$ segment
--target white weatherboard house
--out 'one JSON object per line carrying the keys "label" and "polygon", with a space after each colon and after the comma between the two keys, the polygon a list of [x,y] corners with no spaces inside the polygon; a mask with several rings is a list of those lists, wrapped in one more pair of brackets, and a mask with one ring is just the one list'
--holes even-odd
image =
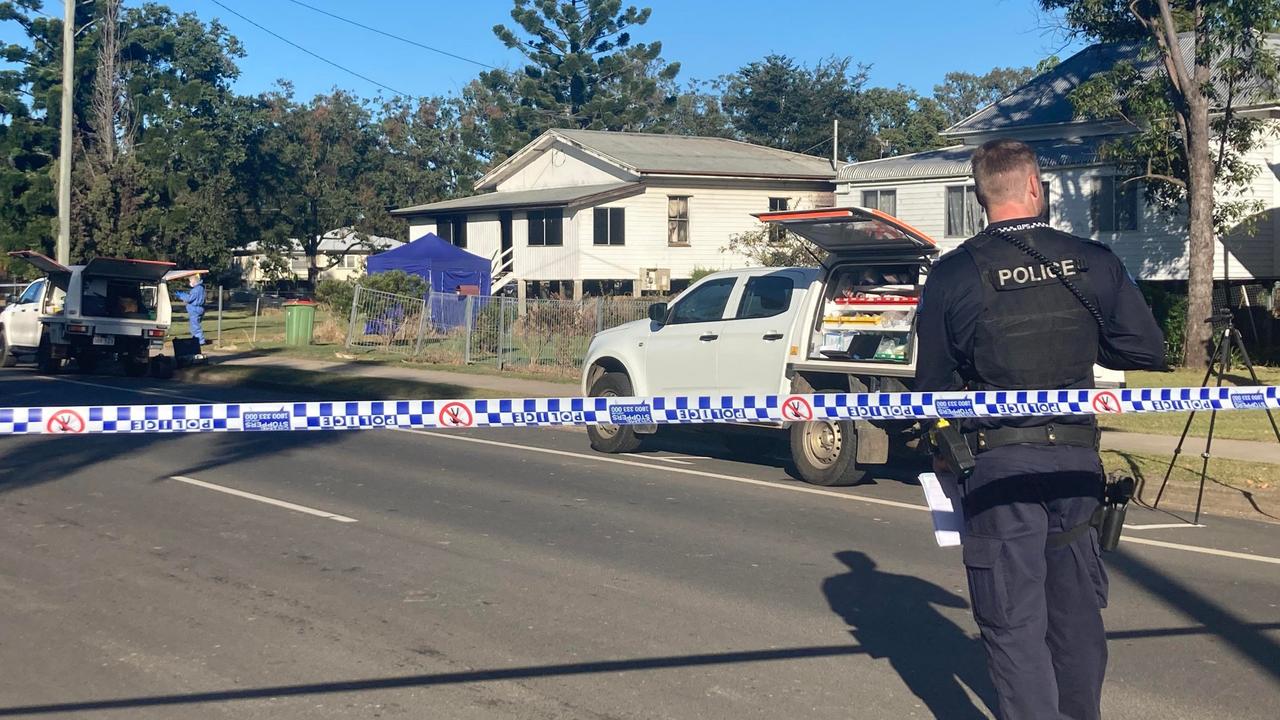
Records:
{"label": "white weatherboard house", "polygon": [[[319,256],[318,265],[321,269],[318,279],[334,279],[342,281],[363,275],[368,256],[401,246],[401,241],[379,236],[367,236],[363,239],[348,227],[326,232],[321,238],[317,249]],[[257,285],[268,281],[262,267],[270,258],[260,243],[254,241],[234,253],[233,265],[240,269],[244,282],[251,285]],[[308,275],[309,259],[297,239],[290,239],[291,251],[282,257],[288,264],[288,279],[305,280]]]}
{"label": "white weatherboard house", "polygon": [[[1141,59],[1136,44],[1102,44],[1088,47],[996,103],[981,110],[944,132],[955,144],[943,149],[844,166],[839,173],[836,203],[875,207],[894,215],[935,238],[943,250],[949,250],[984,227],[983,213],[974,194],[970,160],[975,148],[992,138],[1009,137],[1028,142],[1039,155],[1050,202],[1050,220],[1057,228],[1110,245],[1137,277],[1149,280],[1179,280],[1187,277],[1187,235],[1185,222],[1146,206],[1139,183],[1116,182],[1115,170],[1100,157],[1100,147],[1109,138],[1132,131],[1132,126],[1120,121],[1076,120],[1069,94],[1082,83],[1120,62],[1131,61],[1146,73],[1157,71],[1155,64]],[[1267,135],[1248,159],[1260,168],[1245,197],[1261,200],[1266,210],[1255,218],[1252,234],[1242,227],[1233,231],[1218,245],[1215,277],[1236,280],[1280,278],[1280,182],[1280,136]],[[1273,95],[1254,88],[1239,88],[1236,97],[1239,110],[1276,124],[1280,108]],[[1184,36],[1184,53],[1190,54],[1190,36]]]}
{"label": "white weatherboard house", "polygon": [[495,259],[494,292],[514,283],[523,298],[532,284],[575,297],[624,291],[675,292],[686,286],[694,268],[721,269],[748,265],[747,258],[725,251],[731,236],[762,227],[752,213],[829,206],[833,199],[835,173],[829,160],[720,138],[577,130],[550,130],[484,175],[476,184],[478,195],[394,210],[410,222],[410,241],[431,232],[471,252]]}

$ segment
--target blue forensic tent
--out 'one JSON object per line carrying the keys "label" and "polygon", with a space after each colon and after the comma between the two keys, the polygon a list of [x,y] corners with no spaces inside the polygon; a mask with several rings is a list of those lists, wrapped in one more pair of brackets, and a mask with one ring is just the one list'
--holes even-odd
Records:
{"label": "blue forensic tent", "polygon": [[[401,270],[427,279],[430,285],[429,320],[438,331],[445,331],[466,324],[466,297],[456,294],[461,286],[476,286],[479,296],[471,302],[485,304],[491,289],[491,264],[489,260],[457,247],[431,233],[395,249],[371,256],[367,262],[367,272],[371,274],[396,270]],[[403,320],[403,308],[393,307],[383,311],[383,317],[371,318],[365,327],[368,334],[392,334]],[[473,317],[480,307],[472,307]]]}
{"label": "blue forensic tent", "polygon": [[427,279],[432,293],[455,293],[460,286],[477,286],[480,296],[490,295],[491,271],[491,262],[487,259],[457,247],[431,233],[395,249],[370,256],[367,262],[367,273],[372,274],[398,269]]}

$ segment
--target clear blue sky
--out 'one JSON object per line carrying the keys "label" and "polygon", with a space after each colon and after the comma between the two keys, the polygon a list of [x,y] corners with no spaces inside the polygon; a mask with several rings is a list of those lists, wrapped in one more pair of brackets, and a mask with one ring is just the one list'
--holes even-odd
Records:
{"label": "clear blue sky", "polygon": [[[681,80],[714,78],[773,51],[810,63],[830,55],[850,56],[857,62],[872,64],[872,85],[906,85],[927,93],[951,69],[983,73],[995,66],[1030,65],[1051,54],[1068,54],[1077,48],[1046,27],[1050,24],[1034,0],[799,0],[640,0],[633,4],[653,9],[651,20],[633,34],[637,41],[662,40],[664,58],[682,63]],[[285,0],[220,0],[223,4],[303,47],[393,88],[416,96],[455,93],[482,68],[356,28]],[[510,23],[511,0],[305,0],[308,4],[489,65],[519,67],[520,55],[505,49],[491,33],[494,23]],[[204,19],[219,18],[246,46],[238,90],[252,94],[268,88],[278,77],[290,78],[303,98],[338,86],[371,97],[379,88],[294,49],[208,0],[169,0],[172,9],[193,12]]]}
{"label": "clear blue sky", "polygon": [[[711,79],[773,52],[788,55],[808,64],[829,56],[851,56],[855,62],[871,64],[871,85],[906,85],[927,94],[952,69],[982,73],[994,67],[1031,65],[1050,54],[1066,55],[1077,49],[1051,28],[1053,19],[1042,14],[1034,0],[678,0],[637,0],[634,4],[654,10],[649,23],[632,33],[637,41],[661,40],[666,60],[681,62],[680,80]],[[291,41],[381,83],[411,95],[454,94],[479,72],[480,66],[423,50],[346,24],[286,0],[218,0],[224,5]],[[512,0],[303,0],[316,7],[492,66],[520,67],[520,55],[504,48],[491,33],[493,24],[509,23]],[[177,12],[193,12],[204,20],[220,19],[246,46],[237,89],[248,94],[267,90],[279,77],[291,80],[302,98],[340,87],[368,97],[380,92],[375,85],[334,68],[286,44],[209,0],[170,0],[166,3]],[[0,41],[18,39],[12,24],[0,28]],[[45,0],[45,13],[61,15],[61,2]],[[143,0],[126,0],[126,5],[139,6]]]}

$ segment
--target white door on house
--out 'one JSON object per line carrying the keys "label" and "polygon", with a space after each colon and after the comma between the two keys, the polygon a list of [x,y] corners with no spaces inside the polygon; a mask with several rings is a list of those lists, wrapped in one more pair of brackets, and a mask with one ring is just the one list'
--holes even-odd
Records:
{"label": "white door on house", "polygon": [[795,293],[799,278],[797,272],[763,270],[747,278],[733,310],[723,324],[718,343],[718,363],[719,387],[722,392],[736,394],[777,393],[785,375],[784,368],[789,341],[788,334],[794,321],[793,302],[799,302],[804,293]]}
{"label": "white door on house", "polygon": [[645,355],[652,395],[705,394],[718,391],[717,355],[727,304],[739,278],[729,277],[704,281],[682,296],[670,309],[667,323],[651,332],[647,341]]}

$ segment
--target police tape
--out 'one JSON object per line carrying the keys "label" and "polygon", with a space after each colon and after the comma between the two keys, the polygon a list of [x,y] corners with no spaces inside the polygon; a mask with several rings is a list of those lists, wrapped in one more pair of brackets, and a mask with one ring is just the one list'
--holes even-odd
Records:
{"label": "police tape", "polygon": [[613,397],[471,400],[393,400],[383,401],[252,403],[0,408],[0,435],[53,434],[105,434],[399,429],[622,425],[658,425],[716,423],[769,423],[823,420],[908,420],[938,418],[1019,417],[1264,409],[1280,408],[1279,388],[1271,386],[1097,390],[1056,390],[766,395],[712,395],[661,397]]}

